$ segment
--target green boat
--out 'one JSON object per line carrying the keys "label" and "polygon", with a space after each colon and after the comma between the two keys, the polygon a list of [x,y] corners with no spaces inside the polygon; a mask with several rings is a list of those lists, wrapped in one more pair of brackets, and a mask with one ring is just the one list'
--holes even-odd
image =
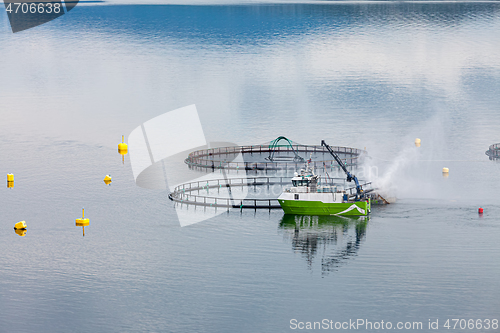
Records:
{"label": "green boat", "polygon": [[345,165],[333,151],[329,145],[322,141],[322,146],[325,146],[347,175],[347,181],[354,181],[356,184],[356,192],[354,195],[333,185],[320,185],[320,179],[319,175],[315,175],[308,165],[312,160],[307,161],[305,169],[303,169],[292,178],[292,187],[284,190],[282,194],[277,198],[286,215],[287,214],[308,215],[331,215],[354,216],[365,216],[369,214],[371,210],[371,205],[370,196],[366,195],[356,176],[352,175],[347,169]]}
{"label": "green boat", "polygon": [[340,190],[337,186],[327,185],[324,186],[318,185],[319,176],[314,174],[309,168],[301,170],[300,174],[297,173],[292,179],[292,187],[285,189],[282,194],[277,198],[286,215],[287,214],[308,215],[331,215],[354,216],[365,216],[369,214],[371,210],[371,203],[369,197],[361,199],[351,196],[344,190]]}

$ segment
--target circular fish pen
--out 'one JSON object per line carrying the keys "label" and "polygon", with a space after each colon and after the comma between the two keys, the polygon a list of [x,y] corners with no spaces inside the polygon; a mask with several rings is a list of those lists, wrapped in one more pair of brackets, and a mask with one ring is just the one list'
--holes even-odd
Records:
{"label": "circular fish pen", "polygon": [[[305,167],[313,169],[320,177],[320,183],[342,188],[350,196],[356,195],[356,187],[349,187],[339,164],[324,145],[306,145],[295,143],[284,137],[280,137],[266,144],[243,146],[228,146],[192,151],[184,161],[193,171],[204,171],[208,173],[194,181],[182,183],[176,186],[169,195],[169,199],[181,206],[203,206],[207,208],[224,209],[236,208],[243,209],[282,209],[277,199],[283,191],[285,185],[291,185],[291,179],[297,172]],[[350,169],[355,169],[368,153],[364,150],[349,147],[329,146],[344,164]],[[372,185],[363,181],[364,185]]]}
{"label": "circular fish pen", "polygon": [[[290,184],[290,177],[261,177],[250,177],[211,179],[186,183],[176,186],[173,191],[169,195],[169,199],[173,201],[181,204],[203,206],[216,208],[265,209],[274,209],[281,208],[276,197],[270,197],[268,192],[265,197],[257,195],[253,196],[246,193],[242,196],[237,193],[232,193],[238,188],[253,189],[278,185],[281,193],[283,185]],[[345,184],[345,178],[328,178],[329,182],[340,185]],[[350,197],[356,194],[356,187],[349,187],[344,190]],[[372,184],[370,182],[362,184],[367,186]],[[367,190],[368,193],[372,190]],[[217,196],[214,192],[217,191]]]}
{"label": "circular fish pen", "polygon": [[488,157],[489,155],[490,160],[495,159],[500,159],[500,143],[496,143],[498,144],[493,144],[489,146],[489,149],[485,152]]}
{"label": "circular fish pen", "polygon": [[[215,179],[185,183],[175,187],[174,191],[169,194],[169,198],[174,201],[179,203],[203,206],[227,208],[252,208],[257,209],[263,208],[272,209],[281,208],[276,198],[244,198],[233,195],[234,188],[243,187],[260,186],[283,185],[289,183],[289,177],[242,177],[238,178],[233,178]],[[221,196],[208,193],[216,189],[219,195],[221,190],[225,193]],[[206,191],[206,194],[202,194],[201,191]]]}
{"label": "circular fish pen", "polygon": [[[204,149],[191,152],[185,160],[189,167],[196,168],[214,169],[247,170],[265,171],[270,170],[287,170],[291,169],[295,170],[303,164],[306,160],[311,160],[310,165],[313,169],[326,168],[339,168],[336,162],[331,156],[325,147],[317,145],[304,145],[298,144],[276,145],[270,144],[259,145],[226,147]],[[365,150],[347,147],[332,146],[333,150],[344,162],[349,167],[356,166],[362,162],[363,157],[367,154]],[[238,156],[242,157],[243,161],[234,161]]]}

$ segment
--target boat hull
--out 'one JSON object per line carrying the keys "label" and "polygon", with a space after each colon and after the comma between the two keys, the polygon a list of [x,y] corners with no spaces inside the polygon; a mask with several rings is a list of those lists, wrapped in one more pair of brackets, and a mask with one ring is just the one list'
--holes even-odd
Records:
{"label": "boat hull", "polygon": [[340,203],[336,202],[330,203],[325,203],[321,201],[291,200],[277,199],[286,214],[309,215],[331,215],[354,216],[367,216],[371,209],[370,201],[344,202]]}

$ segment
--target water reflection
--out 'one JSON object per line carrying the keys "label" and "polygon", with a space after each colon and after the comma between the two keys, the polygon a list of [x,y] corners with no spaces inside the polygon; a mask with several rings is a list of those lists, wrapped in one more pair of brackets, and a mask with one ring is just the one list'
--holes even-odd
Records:
{"label": "water reflection", "polygon": [[27,231],[26,229],[14,229],[15,232],[18,236],[23,237],[26,235]]}
{"label": "water reflection", "polygon": [[88,221],[80,222],[77,221],[75,224],[76,227],[82,227],[82,234],[84,238],[85,234],[85,226],[89,226],[89,221],[87,220]]}
{"label": "water reflection", "polygon": [[[356,34],[356,29],[366,29],[378,25],[390,26],[400,30],[405,25],[417,30],[426,25],[450,29],[460,25],[466,25],[479,18],[486,20],[494,20],[500,11],[498,3],[436,3],[371,3],[351,3],[314,5],[306,4],[284,4],[269,6],[244,6],[240,4],[224,6],[117,6],[110,7],[90,6],[82,9],[78,14],[87,14],[95,20],[97,27],[118,35],[134,36],[144,39],[154,39],[159,43],[165,39],[169,40],[174,39],[182,43],[193,41],[198,44],[241,45],[247,44],[262,46],[286,36],[308,35],[320,32]],[[89,27],[84,20],[73,20],[75,25],[83,25],[87,32]],[[77,14],[72,13],[74,19]]]}
{"label": "water reflection", "polygon": [[365,237],[368,217],[318,216],[284,215],[279,226],[280,231],[283,232],[284,238],[291,240],[293,252],[302,254],[306,261],[310,270],[314,268],[315,257],[321,254],[321,267],[322,275],[328,274],[328,272],[335,271],[348,260],[357,255],[358,250]]}

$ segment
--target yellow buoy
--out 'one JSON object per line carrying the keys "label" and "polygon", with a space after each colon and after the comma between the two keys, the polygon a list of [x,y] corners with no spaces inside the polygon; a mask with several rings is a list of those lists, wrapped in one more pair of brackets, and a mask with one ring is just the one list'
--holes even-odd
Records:
{"label": "yellow buoy", "polygon": [[415,140],[415,145],[416,147],[420,147],[421,145],[421,139],[417,138]]}
{"label": "yellow buoy", "polygon": [[7,174],[7,188],[13,188],[14,186],[14,175],[12,174]]}
{"label": "yellow buoy", "polygon": [[118,152],[122,155],[126,155],[128,151],[128,146],[125,142],[124,144],[124,135],[122,135],[122,143],[119,143],[118,146]]}
{"label": "yellow buoy", "polygon": [[445,173],[449,173],[449,168],[443,167],[442,172]]}
{"label": "yellow buoy", "polygon": [[82,208],[82,218],[79,218],[75,220],[76,226],[88,226],[90,221],[89,220],[88,218],[85,218],[84,213],[84,208]]}
{"label": "yellow buoy", "polygon": [[15,229],[15,231],[14,229],[15,233],[21,237],[24,237],[25,236],[27,232],[26,229]]}
{"label": "yellow buoy", "polygon": [[125,156],[128,152],[128,146],[125,142],[124,144],[124,135],[122,135],[122,143],[119,143],[118,146],[118,151],[122,156],[122,163],[124,163],[124,154]]}
{"label": "yellow buoy", "polygon": [[17,222],[14,226],[14,229],[17,230],[24,230],[28,227],[27,226],[25,221],[21,221]]}
{"label": "yellow buoy", "polygon": [[108,185],[112,182],[112,179],[110,175],[106,175],[103,181],[104,181],[105,184]]}
{"label": "yellow buoy", "polygon": [[82,208],[82,218],[79,218],[75,220],[75,226],[80,227],[82,227],[83,231],[83,236],[85,236],[84,228],[85,226],[89,226],[90,223],[89,219],[84,217],[84,208]]}

